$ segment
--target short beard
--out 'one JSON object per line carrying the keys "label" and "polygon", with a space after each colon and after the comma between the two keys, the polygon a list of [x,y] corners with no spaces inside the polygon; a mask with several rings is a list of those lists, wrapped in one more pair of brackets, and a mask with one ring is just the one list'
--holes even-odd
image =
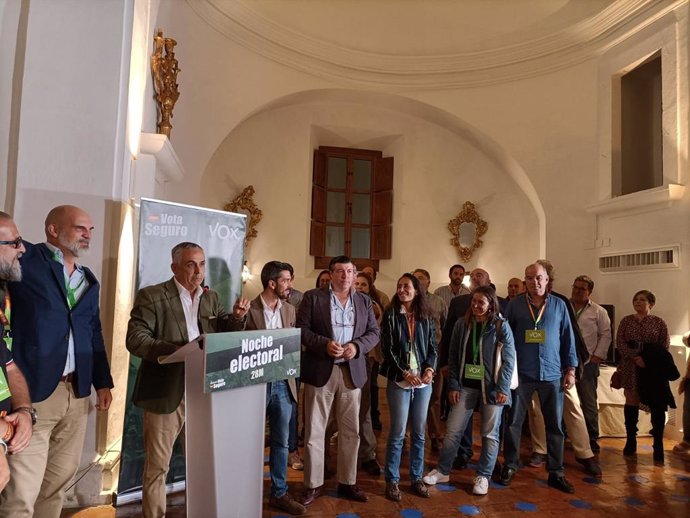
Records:
{"label": "short beard", "polygon": [[20,282],[22,279],[22,275],[21,266],[17,261],[12,263],[4,263],[0,264],[0,278],[6,281],[15,282]]}
{"label": "short beard", "polygon": [[60,244],[67,249],[76,257],[82,257],[88,255],[90,251],[90,247],[87,243],[87,247],[80,247],[80,242],[78,239],[75,243],[70,243],[60,237],[58,240]]}

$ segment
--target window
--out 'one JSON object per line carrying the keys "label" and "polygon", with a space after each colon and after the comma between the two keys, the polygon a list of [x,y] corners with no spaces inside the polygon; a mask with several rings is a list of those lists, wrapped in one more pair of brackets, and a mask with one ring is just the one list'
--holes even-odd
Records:
{"label": "window", "polygon": [[637,67],[620,77],[620,124],[619,131],[620,153],[619,159],[614,161],[614,180],[613,191],[614,195],[623,195],[658,187],[663,185],[663,153],[661,55],[657,51]]}
{"label": "window", "polygon": [[370,265],[378,269],[378,260],[391,258],[393,166],[393,157],[384,157],[380,151],[329,147],[319,147],[314,154],[310,254],[314,256],[316,269],[326,268],[331,258],[340,255],[347,255],[360,266]]}

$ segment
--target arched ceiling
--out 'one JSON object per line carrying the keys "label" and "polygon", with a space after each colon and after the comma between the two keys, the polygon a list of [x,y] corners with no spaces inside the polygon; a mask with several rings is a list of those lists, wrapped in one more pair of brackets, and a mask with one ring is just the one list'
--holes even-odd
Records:
{"label": "arched ceiling", "polygon": [[211,26],[236,43],[274,61],[311,74],[372,88],[426,88],[435,89],[485,85],[534,76],[573,65],[603,52],[632,31],[649,24],[687,0],[187,0],[189,6]]}

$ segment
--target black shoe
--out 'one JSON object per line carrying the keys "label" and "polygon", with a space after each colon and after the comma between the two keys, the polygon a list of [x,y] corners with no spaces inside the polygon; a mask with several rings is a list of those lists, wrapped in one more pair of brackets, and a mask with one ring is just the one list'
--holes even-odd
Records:
{"label": "black shoe", "polygon": [[377,477],[381,475],[382,471],[381,467],[375,458],[368,461],[363,462],[361,465],[361,469],[367,472],[370,476]]}
{"label": "black shoe", "polygon": [[366,494],[359,489],[357,485],[350,485],[339,483],[337,487],[337,495],[340,497],[345,498],[349,500],[361,502],[367,502],[368,498]]}
{"label": "black shoe", "polygon": [[598,453],[602,450],[601,449],[597,441],[598,440],[590,440],[590,447],[593,453]]}
{"label": "black shoe", "polygon": [[461,470],[466,468],[468,464],[470,459],[466,457],[463,455],[458,455],[455,459],[453,463],[453,468],[457,470]]}
{"label": "black shoe", "polygon": [[567,493],[571,494],[575,492],[574,486],[568,482],[564,475],[559,476],[550,474],[547,482],[548,486],[552,487],[561,491]]}
{"label": "black shoe", "polygon": [[516,472],[516,469],[510,467],[504,464],[500,477],[500,483],[505,486],[509,486],[513,479]]}
{"label": "black shoe", "polygon": [[598,478],[602,476],[601,468],[598,462],[594,456],[590,458],[584,459],[576,458],[577,462],[582,465],[586,473],[590,475]]}
{"label": "black shoe", "polygon": [[623,451],[623,455],[626,456],[631,456],[636,455],[637,445],[636,439],[632,438],[628,438],[626,441]]}

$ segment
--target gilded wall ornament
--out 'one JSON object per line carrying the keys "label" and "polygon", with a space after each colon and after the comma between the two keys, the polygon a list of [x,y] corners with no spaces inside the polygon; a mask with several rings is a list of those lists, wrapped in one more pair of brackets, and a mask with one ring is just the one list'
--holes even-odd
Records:
{"label": "gilded wall ornament", "polygon": [[474,251],[482,246],[483,242],[480,238],[485,234],[488,228],[487,224],[478,214],[472,202],[466,201],[463,205],[462,209],[455,218],[448,222],[448,228],[452,236],[450,242],[456,249],[463,261],[469,261],[473,255]]}
{"label": "gilded wall ornament", "polygon": [[174,48],[177,43],[173,38],[164,38],[162,29],[158,29],[154,41],[154,52],[151,58],[151,64],[155,97],[160,113],[160,121],[158,125],[158,133],[163,134],[170,137],[172,127],[171,122],[173,108],[179,97],[179,93],[177,81],[177,75],[179,71],[178,62],[175,57]]}
{"label": "gilded wall ornament", "polygon": [[251,239],[257,237],[258,233],[256,228],[263,216],[262,212],[255,203],[253,199],[255,192],[254,186],[250,185],[244,189],[241,193],[223,207],[224,210],[231,212],[243,214],[247,215],[247,227],[244,245],[247,247]]}

